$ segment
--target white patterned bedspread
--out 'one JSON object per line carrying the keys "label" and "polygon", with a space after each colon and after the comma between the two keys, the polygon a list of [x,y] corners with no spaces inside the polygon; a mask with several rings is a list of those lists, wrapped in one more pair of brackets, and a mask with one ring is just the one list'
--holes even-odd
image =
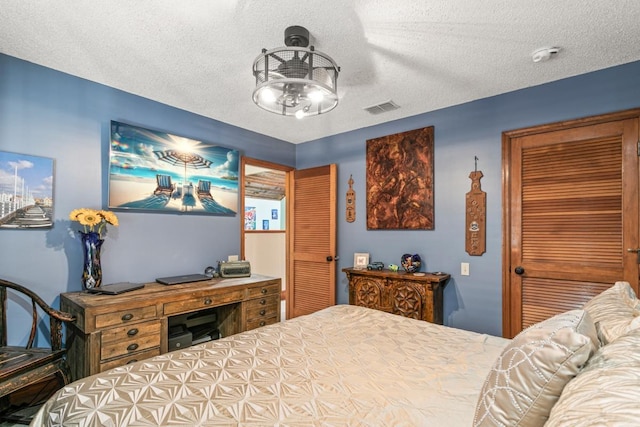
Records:
{"label": "white patterned bedspread", "polygon": [[77,381],[63,388],[43,406],[32,422],[33,426],[236,426],[471,426],[479,392],[488,371],[508,340],[432,324],[351,305],[337,305],[313,314],[141,361]]}

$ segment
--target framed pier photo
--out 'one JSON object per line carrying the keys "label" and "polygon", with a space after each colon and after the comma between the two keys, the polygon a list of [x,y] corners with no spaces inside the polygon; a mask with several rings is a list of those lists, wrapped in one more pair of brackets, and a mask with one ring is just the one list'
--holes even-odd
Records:
{"label": "framed pier photo", "polygon": [[0,229],[24,229],[51,228],[53,224],[54,188],[54,160],[50,158],[0,151]]}

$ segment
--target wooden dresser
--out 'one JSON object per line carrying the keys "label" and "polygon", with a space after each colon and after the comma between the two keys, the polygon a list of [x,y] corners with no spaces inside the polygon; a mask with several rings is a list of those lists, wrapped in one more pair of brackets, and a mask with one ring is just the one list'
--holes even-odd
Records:
{"label": "wooden dresser", "polygon": [[280,318],[280,303],[281,279],[254,274],[250,277],[236,278],[218,278],[200,282],[169,286],[156,283],[148,283],[141,289],[117,295],[105,295],[75,292],[61,294],[60,306],[62,311],[76,315],[77,321],[67,327],[67,339],[66,343],[68,358],[74,380],[139,360],[168,352],[169,327],[172,318],[190,313],[214,312],[215,326],[223,337],[277,322]]}
{"label": "wooden dresser", "polygon": [[349,281],[349,304],[363,306],[403,316],[439,324],[443,324],[443,290],[450,277],[449,274],[427,274],[418,276],[404,272],[394,272],[387,270],[362,270],[350,268],[343,269]]}

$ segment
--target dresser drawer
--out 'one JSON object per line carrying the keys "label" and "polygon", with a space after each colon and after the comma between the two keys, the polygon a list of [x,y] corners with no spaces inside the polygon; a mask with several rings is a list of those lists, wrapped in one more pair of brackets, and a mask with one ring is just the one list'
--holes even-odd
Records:
{"label": "dresser drawer", "polygon": [[136,337],[114,342],[104,345],[102,345],[100,359],[104,361],[112,358],[139,352],[143,350],[149,349],[160,346],[160,334],[154,336],[152,335]]}
{"label": "dresser drawer", "polygon": [[281,286],[280,282],[271,282],[261,286],[251,287],[247,289],[247,298],[256,298],[262,296],[274,294],[278,294],[279,296],[281,290]]}
{"label": "dresser drawer", "polygon": [[110,369],[132,363],[152,357],[160,355],[160,347],[155,348],[130,355],[106,362],[100,364],[99,372],[103,372]]}
{"label": "dresser drawer", "polygon": [[277,305],[279,302],[279,295],[272,295],[262,298],[260,298],[248,301],[245,304],[245,309],[246,319],[249,320],[256,318],[262,318],[266,316],[270,316],[277,315]]}
{"label": "dresser drawer", "polygon": [[242,301],[244,294],[244,290],[238,290],[214,296],[204,296],[196,298],[176,301],[164,304],[164,315],[170,315],[197,310],[205,308],[214,307],[224,304],[237,301]]}
{"label": "dresser drawer", "polygon": [[157,317],[156,305],[153,306],[141,307],[109,313],[96,315],[95,320],[95,325],[96,329],[100,329],[112,326],[121,325],[147,319],[152,319]]}
{"label": "dresser drawer", "polygon": [[276,323],[278,322],[277,316],[271,316],[273,317],[260,318],[249,320],[246,323],[246,331],[251,330],[260,327]]}
{"label": "dresser drawer", "polygon": [[102,346],[108,345],[115,342],[121,342],[127,340],[134,340],[141,337],[151,335],[159,336],[161,329],[161,322],[158,320],[151,320],[153,321],[142,322],[114,328],[106,329],[102,331],[101,342]]}

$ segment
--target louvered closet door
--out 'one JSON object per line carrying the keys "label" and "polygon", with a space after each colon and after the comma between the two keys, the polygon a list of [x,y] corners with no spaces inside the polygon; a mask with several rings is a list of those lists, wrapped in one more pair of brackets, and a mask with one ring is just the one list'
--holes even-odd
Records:
{"label": "louvered closet door", "polygon": [[580,307],[590,298],[620,280],[627,280],[638,291],[638,255],[626,250],[638,247],[638,119],[618,119],[605,123],[601,116],[593,125],[587,120],[563,123],[556,126],[549,125],[540,130],[506,133],[502,150],[508,154],[503,160],[509,163],[504,209],[510,213],[505,218],[505,245],[508,249],[504,259],[504,336],[512,337],[524,328],[561,312]]}
{"label": "louvered closet door", "polygon": [[292,249],[291,282],[287,299],[287,317],[291,318],[311,313],[335,304],[336,251],[336,166],[332,165],[294,171],[292,217],[293,231],[290,244]]}

